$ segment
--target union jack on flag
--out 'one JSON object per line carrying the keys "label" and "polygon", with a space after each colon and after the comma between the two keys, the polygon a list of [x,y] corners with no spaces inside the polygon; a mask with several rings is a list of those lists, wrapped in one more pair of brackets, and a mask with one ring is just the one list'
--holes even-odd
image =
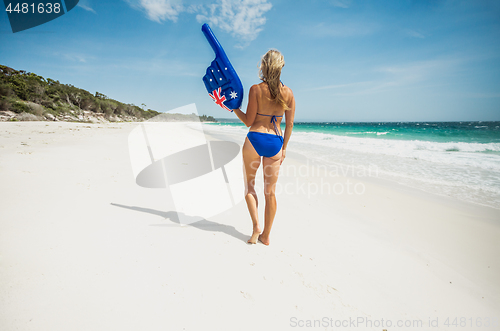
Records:
{"label": "union jack on flag", "polygon": [[210,97],[214,100],[214,102],[222,108],[224,109],[232,112],[232,110],[228,108],[228,107],[224,105],[224,101],[226,101],[226,97],[223,95],[221,98],[221,87],[220,87],[217,89],[213,90],[212,94],[209,93]]}

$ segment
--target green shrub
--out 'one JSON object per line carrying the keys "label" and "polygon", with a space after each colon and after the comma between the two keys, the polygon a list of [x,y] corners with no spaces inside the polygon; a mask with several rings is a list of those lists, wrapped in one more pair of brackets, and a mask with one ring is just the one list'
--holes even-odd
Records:
{"label": "green shrub", "polygon": [[32,110],[23,102],[13,102],[11,105],[11,110],[15,112],[16,113],[30,112]]}
{"label": "green shrub", "polygon": [[43,106],[39,104],[31,102],[28,102],[27,105],[29,108],[30,109],[30,113],[37,115],[37,116],[41,116],[44,112],[45,110]]}
{"label": "green shrub", "polygon": [[0,111],[7,111],[11,110],[11,104],[9,100],[6,97],[2,96],[0,100]]}
{"label": "green shrub", "polygon": [[6,97],[13,96],[14,94],[14,92],[9,84],[2,82],[0,82],[0,96],[4,96]]}

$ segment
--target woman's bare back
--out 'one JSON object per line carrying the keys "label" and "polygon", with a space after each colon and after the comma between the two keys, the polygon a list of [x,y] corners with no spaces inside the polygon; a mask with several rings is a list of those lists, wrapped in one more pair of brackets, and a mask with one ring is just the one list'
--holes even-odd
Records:
{"label": "woman's bare back", "polygon": [[[269,88],[266,82],[262,82],[258,84],[251,86],[251,93],[256,93],[257,105],[257,114],[263,114],[256,116],[254,121],[249,130],[252,131],[267,133],[274,133],[274,126],[270,120],[272,115],[279,116],[283,116],[285,112],[282,106],[271,99]],[[280,91],[283,98],[287,104],[289,104],[293,95],[289,87],[282,85]],[[276,125],[279,129],[282,117],[277,117]],[[268,116],[261,116],[263,115],[270,115]]]}

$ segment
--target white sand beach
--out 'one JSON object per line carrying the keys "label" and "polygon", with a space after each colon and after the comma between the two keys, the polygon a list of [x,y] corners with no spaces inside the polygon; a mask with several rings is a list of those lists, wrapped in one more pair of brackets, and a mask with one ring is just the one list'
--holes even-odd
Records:
{"label": "white sand beach", "polygon": [[[88,124],[59,122],[1,122],[0,130],[0,331],[27,330],[295,330],[500,330],[500,210],[435,195],[373,177],[334,175],[327,169],[309,164],[307,155],[295,153],[291,141],[279,182],[283,189],[278,192],[278,210],[271,235],[271,246],[245,244],[253,229],[244,200],[215,217],[181,226],[169,194],[163,189],[150,189],[137,186],[131,167],[127,136],[139,123]],[[243,137],[212,135],[211,140],[233,140],[243,144]],[[260,215],[263,216],[264,198],[260,193]]]}

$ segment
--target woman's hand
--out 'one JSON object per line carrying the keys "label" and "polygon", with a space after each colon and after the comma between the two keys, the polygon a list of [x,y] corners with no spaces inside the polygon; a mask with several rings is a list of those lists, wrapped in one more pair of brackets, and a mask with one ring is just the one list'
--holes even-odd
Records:
{"label": "woman's hand", "polygon": [[281,165],[284,160],[286,156],[286,150],[284,149],[283,148],[282,153],[280,164]]}

